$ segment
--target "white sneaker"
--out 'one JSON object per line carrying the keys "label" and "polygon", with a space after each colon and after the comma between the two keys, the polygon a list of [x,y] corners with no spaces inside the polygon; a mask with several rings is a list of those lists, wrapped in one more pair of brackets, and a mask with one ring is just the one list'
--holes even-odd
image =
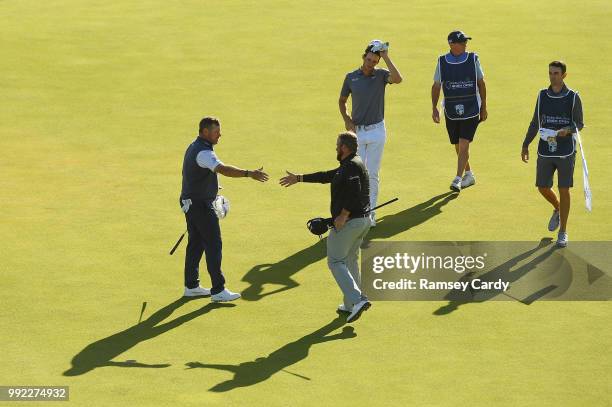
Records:
{"label": "white sneaker", "polygon": [[461,178],[457,177],[455,177],[451,183],[450,185],[450,189],[456,192],[460,192],[461,190],[461,185],[462,181]]}
{"label": "white sneaker", "polygon": [[241,297],[241,295],[237,293],[232,292],[226,289],[224,289],[224,290],[218,293],[211,296],[211,301],[214,302],[222,302],[233,301]]}
{"label": "white sneaker", "polygon": [[344,304],[340,304],[337,309],[338,312],[351,313],[352,311],[352,307],[348,307]]}
{"label": "white sneaker", "polygon": [[356,320],[361,316],[362,312],[363,312],[370,308],[371,304],[368,300],[363,300],[358,303],[354,305],[350,315],[347,318],[346,322],[348,323],[352,322]]}
{"label": "white sneaker", "polygon": [[377,223],[374,215],[370,215],[370,226],[372,227],[376,227]]}
{"label": "white sneaker", "polygon": [[556,243],[557,247],[563,248],[567,246],[568,242],[568,236],[567,232],[558,232],[558,238]]}
{"label": "white sneaker", "polygon": [[559,226],[560,220],[560,215],[558,210],[554,210],[552,215],[549,221],[548,228],[548,230],[552,232],[552,231],[556,230]]}
{"label": "white sneaker", "polygon": [[461,188],[463,189],[475,184],[475,178],[473,175],[473,174],[466,173],[462,178],[461,183]]}
{"label": "white sneaker", "polygon": [[191,289],[185,287],[184,294],[183,296],[187,297],[206,296],[210,296],[210,289],[204,288],[199,286]]}

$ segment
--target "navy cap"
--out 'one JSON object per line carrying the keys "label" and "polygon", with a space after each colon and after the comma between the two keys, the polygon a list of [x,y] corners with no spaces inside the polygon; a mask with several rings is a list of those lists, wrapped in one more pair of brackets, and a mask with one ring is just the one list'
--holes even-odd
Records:
{"label": "navy cap", "polygon": [[462,31],[452,31],[448,36],[448,42],[449,44],[454,43],[462,43],[472,39],[471,37],[467,37]]}

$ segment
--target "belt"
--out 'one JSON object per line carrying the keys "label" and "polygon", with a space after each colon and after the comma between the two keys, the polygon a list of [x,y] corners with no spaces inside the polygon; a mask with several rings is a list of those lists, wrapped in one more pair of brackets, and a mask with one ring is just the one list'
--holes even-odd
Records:
{"label": "belt", "polygon": [[356,130],[361,131],[368,131],[376,128],[384,124],[384,121],[382,121],[377,123],[368,125],[357,125],[355,126]]}
{"label": "belt", "polygon": [[370,215],[369,213],[365,213],[365,214],[353,216],[349,216],[349,220],[363,218],[369,217]]}

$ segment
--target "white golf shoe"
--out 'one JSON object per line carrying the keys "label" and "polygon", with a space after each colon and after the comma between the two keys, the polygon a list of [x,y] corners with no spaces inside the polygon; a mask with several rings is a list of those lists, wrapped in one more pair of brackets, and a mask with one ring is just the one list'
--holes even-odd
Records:
{"label": "white golf shoe", "polygon": [[224,289],[224,290],[218,293],[211,296],[211,301],[214,302],[224,302],[233,301],[241,297],[241,295],[237,293],[232,292],[226,289]]}
{"label": "white golf shoe", "polygon": [[186,287],[185,288],[183,296],[186,297],[208,296],[210,296],[210,289],[205,288],[201,287],[196,287],[191,289]]}
{"label": "white golf shoe", "polygon": [[452,191],[459,192],[461,191],[461,187],[462,179],[459,177],[455,177],[451,183],[450,186],[450,188]]}
{"label": "white golf shoe", "polygon": [[548,228],[548,230],[552,232],[552,231],[556,230],[559,226],[560,220],[560,215],[558,210],[554,210],[552,215],[549,221]]}
{"label": "white golf shoe", "polygon": [[475,177],[472,175],[474,174],[466,173],[462,178],[461,183],[461,187],[462,189],[466,188],[475,184]]}
{"label": "white golf shoe", "polygon": [[556,243],[557,247],[563,248],[567,246],[568,242],[568,236],[567,232],[558,232],[558,238]]}

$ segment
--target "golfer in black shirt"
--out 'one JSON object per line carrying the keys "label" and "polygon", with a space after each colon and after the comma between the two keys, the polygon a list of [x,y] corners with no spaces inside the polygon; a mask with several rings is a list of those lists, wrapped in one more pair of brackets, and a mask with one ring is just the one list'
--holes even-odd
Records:
{"label": "golfer in black shirt", "polygon": [[327,240],[327,251],[328,265],[332,273],[344,295],[344,303],[337,308],[342,312],[348,312],[347,323],[358,319],[362,312],[369,308],[370,304],[360,289],[360,279],[358,258],[360,246],[370,227],[369,217],[370,203],[368,173],[361,159],[357,154],[357,138],[355,133],[349,131],[342,133],[338,137],[336,147],[337,159],[340,163],[339,167],[333,170],[302,175],[287,171],[287,175],[279,180],[282,186],[288,187],[298,182],[325,183],[331,183],[331,203],[330,208],[334,226]]}

